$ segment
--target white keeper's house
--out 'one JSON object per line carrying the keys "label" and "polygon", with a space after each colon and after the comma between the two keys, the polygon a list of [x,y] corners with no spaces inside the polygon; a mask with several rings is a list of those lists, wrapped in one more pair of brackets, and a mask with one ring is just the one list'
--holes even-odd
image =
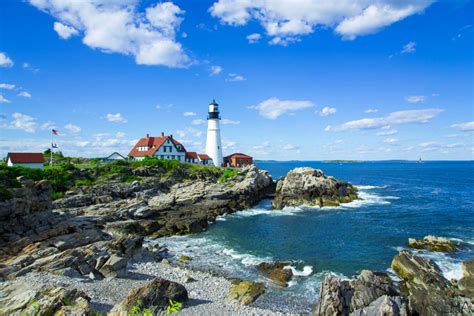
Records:
{"label": "white keeper's house", "polygon": [[160,159],[171,160],[177,160],[184,163],[185,162],[205,165],[212,164],[212,160],[207,154],[198,154],[195,152],[187,152],[184,146],[180,142],[173,138],[173,135],[165,135],[162,131],[161,136],[157,137],[151,136],[148,134],[137,142],[128,155],[129,158],[137,160],[142,160],[148,156],[153,156]]}

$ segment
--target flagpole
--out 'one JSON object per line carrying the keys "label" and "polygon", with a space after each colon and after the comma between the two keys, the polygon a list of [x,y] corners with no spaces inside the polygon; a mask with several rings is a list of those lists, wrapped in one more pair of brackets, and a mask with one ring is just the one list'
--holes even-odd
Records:
{"label": "flagpole", "polygon": [[53,134],[54,134],[52,130],[51,133],[51,141],[50,156],[50,165],[52,165],[53,161]]}

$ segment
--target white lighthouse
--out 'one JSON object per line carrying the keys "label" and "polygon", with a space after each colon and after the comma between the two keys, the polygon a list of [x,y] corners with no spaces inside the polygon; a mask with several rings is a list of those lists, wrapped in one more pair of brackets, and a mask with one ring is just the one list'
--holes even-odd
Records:
{"label": "white lighthouse", "polygon": [[223,163],[223,158],[221,141],[219,121],[221,120],[218,105],[214,99],[209,105],[208,118],[207,116],[208,124],[207,136],[206,149],[206,154],[211,157],[215,166],[221,166]]}

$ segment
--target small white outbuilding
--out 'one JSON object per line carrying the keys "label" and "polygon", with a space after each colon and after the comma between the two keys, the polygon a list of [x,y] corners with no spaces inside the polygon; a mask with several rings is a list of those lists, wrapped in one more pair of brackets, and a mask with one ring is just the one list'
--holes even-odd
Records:
{"label": "small white outbuilding", "polygon": [[7,166],[18,166],[43,169],[45,160],[43,153],[37,153],[9,152],[7,156]]}

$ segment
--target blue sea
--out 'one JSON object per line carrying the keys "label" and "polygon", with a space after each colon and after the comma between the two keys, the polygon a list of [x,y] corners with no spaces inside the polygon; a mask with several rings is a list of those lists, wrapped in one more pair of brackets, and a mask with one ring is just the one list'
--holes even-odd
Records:
{"label": "blue sea", "polygon": [[[282,176],[295,167],[307,166],[322,169],[324,173],[358,186],[361,199],[338,207],[292,207],[279,211],[271,211],[271,201],[265,200],[256,207],[233,214],[220,217],[206,232],[190,236],[177,236],[159,239],[159,244],[166,244],[171,254],[181,255],[186,254],[193,258],[191,265],[196,268],[213,271],[226,276],[253,279],[267,283],[269,289],[265,295],[257,301],[256,305],[281,310],[308,311],[317,298],[321,281],[329,272],[344,277],[351,277],[366,269],[391,273],[390,266],[393,257],[406,246],[409,237],[420,238],[430,234],[447,237],[461,243],[462,250],[453,254],[432,253],[424,251],[420,254],[437,262],[446,277],[452,279],[460,278],[462,274],[460,262],[474,256],[474,161],[428,161],[421,163],[405,161],[342,163],[310,161],[306,162],[269,162],[261,161],[256,163],[262,170],[268,170],[275,180]],[[288,287],[282,289],[265,279],[254,266],[261,261],[280,260],[290,261],[295,276]]]}

